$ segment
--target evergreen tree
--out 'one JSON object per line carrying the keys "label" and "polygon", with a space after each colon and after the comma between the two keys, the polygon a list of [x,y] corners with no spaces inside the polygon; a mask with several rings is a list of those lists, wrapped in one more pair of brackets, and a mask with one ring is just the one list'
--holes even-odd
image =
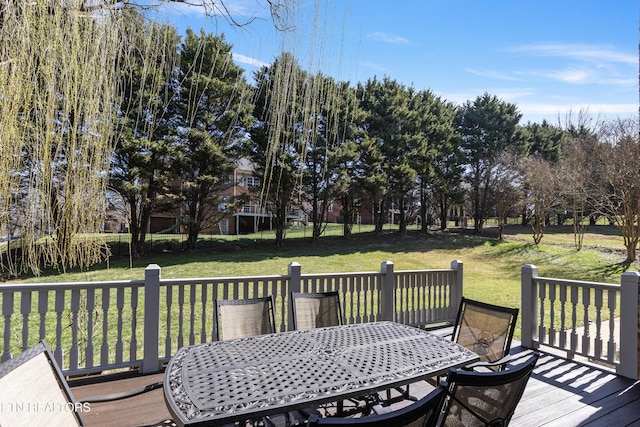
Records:
{"label": "evergreen tree", "polygon": [[178,152],[174,167],[180,172],[181,182],[179,195],[184,207],[188,250],[195,250],[199,233],[206,228],[211,228],[222,219],[224,212],[220,212],[221,192],[231,184],[228,179],[234,168],[234,161],[240,154],[240,150],[247,137],[247,130],[251,122],[251,97],[250,88],[243,77],[243,70],[232,62],[231,47],[223,38],[202,32],[198,35],[188,28],[185,40],[181,46],[181,58],[178,78],[179,94],[170,105],[172,120],[172,138]]}
{"label": "evergreen tree", "polygon": [[[410,101],[414,93],[395,81],[385,77],[381,83],[376,78],[369,80],[361,90],[362,106],[369,114],[364,127],[375,148],[381,155],[384,160],[377,164],[383,170],[376,170],[375,164],[369,166],[364,179],[374,184],[382,177],[386,178],[386,188],[367,186],[370,190],[369,196],[374,202],[374,213],[376,232],[381,232],[384,221],[384,213],[388,212],[395,217],[397,212],[400,233],[404,233],[408,223],[415,213],[415,205],[414,192],[417,174],[410,161],[416,144],[413,128],[415,121],[415,114],[410,109]],[[375,211],[375,204],[378,208],[378,212]]]}
{"label": "evergreen tree", "polygon": [[466,155],[467,168],[466,179],[470,186],[471,203],[474,219],[474,229],[476,234],[481,235],[485,219],[489,215],[496,172],[500,157],[505,151],[521,147],[523,139],[518,127],[518,123],[521,117],[516,105],[502,101],[486,93],[472,101],[468,101],[458,109],[456,119],[457,130],[460,135],[460,147]]}
{"label": "evergreen tree", "polygon": [[412,108],[415,112],[415,150],[411,159],[418,176],[420,204],[420,215],[422,219],[422,232],[428,231],[430,211],[429,207],[432,203],[437,208],[441,229],[445,229],[447,225],[447,219],[451,205],[462,202],[462,192],[460,184],[462,177],[463,159],[457,145],[458,141],[454,125],[454,119],[455,113],[452,105],[444,102],[430,91],[421,91],[416,94],[412,101]]}
{"label": "evergreen tree", "polygon": [[276,59],[272,65],[262,67],[255,75],[256,87],[254,116],[256,120],[250,131],[251,135],[250,156],[255,168],[255,172],[263,184],[260,197],[262,204],[270,215],[275,234],[276,245],[281,247],[284,243],[289,211],[296,205],[294,196],[300,192],[300,174],[304,168],[303,164],[304,154],[300,149],[300,133],[302,129],[300,119],[301,97],[305,75],[292,55],[285,53]]}
{"label": "evergreen tree", "polygon": [[[168,167],[174,156],[174,148],[168,138],[169,118],[164,107],[169,104],[174,94],[168,83],[177,61],[177,50],[179,39],[174,28],[146,22],[141,16],[131,16],[130,40],[135,47],[129,61],[121,63],[120,78],[119,114],[116,120],[117,136],[110,173],[110,187],[118,194],[121,202],[112,203],[125,211],[131,235],[131,249],[134,259],[144,255],[144,246],[151,214],[168,210],[172,206],[171,201],[166,195],[172,170]],[[127,10],[128,14],[135,15],[135,11]]]}

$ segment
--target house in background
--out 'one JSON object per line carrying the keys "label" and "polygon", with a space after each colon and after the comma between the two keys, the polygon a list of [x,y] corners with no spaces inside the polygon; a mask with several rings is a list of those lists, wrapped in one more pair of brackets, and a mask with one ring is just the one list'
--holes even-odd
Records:
{"label": "house in background", "polygon": [[[203,230],[203,234],[231,235],[251,233],[272,229],[271,215],[261,206],[259,192],[261,183],[259,178],[254,176],[254,168],[249,159],[242,158],[237,161],[232,175],[228,177],[228,186],[220,192],[221,202],[216,209],[222,217],[214,227]],[[184,233],[182,216],[178,210],[173,212],[161,213],[152,215],[149,226],[149,233]],[[301,223],[303,219],[299,210],[292,210],[286,218],[292,223]],[[248,201],[234,210],[229,210],[229,205],[233,205],[243,195]]]}

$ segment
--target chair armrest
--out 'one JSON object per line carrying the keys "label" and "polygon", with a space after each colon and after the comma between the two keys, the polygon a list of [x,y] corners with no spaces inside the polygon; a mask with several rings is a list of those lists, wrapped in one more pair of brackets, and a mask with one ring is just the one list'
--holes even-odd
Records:
{"label": "chair armrest", "polygon": [[502,358],[495,361],[489,362],[477,362],[464,366],[462,369],[466,371],[471,371],[477,368],[490,368],[499,366],[504,365],[511,360],[511,355],[508,354]]}

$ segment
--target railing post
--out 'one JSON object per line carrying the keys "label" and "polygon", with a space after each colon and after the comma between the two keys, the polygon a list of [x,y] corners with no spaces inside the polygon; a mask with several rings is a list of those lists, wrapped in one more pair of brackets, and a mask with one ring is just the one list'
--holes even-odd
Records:
{"label": "railing post", "polygon": [[636,272],[626,272],[621,275],[620,308],[620,363],[618,367],[618,374],[633,379],[638,379],[639,367],[640,362],[638,357],[640,352],[638,346],[640,342],[638,335],[640,326],[639,311],[639,293],[640,273]]}
{"label": "railing post", "polygon": [[453,260],[451,263],[451,268],[455,273],[455,282],[451,290],[450,300],[451,302],[447,316],[450,319],[455,319],[458,311],[463,294],[463,262],[459,260]]}
{"label": "railing post", "polygon": [[521,268],[521,343],[523,347],[530,348],[534,348],[534,338],[537,339],[537,325],[538,321],[537,298],[536,286],[533,279],[538,277],[538,269],[535,265],[527,264]]}
{"label": "railing post", "polygon": [[381,265],[381,273],[383,274],[380,293],[380,311],[382,320],[391,321],[395,321],[395,284],[394,263],[391,261],[384,261]]}
{"label": "railing post", "polygon": [[301,265],[297,262],[291,262],[288,267],[289,283],[289,288],[286,296],[288,317],[288,330],[293,330],[293,313],[291,309],[292,305],[290,300],[292,291],[297,293],[301,292]]}
{"label": "railing post", "polygon": [[161,269],[159,265],[155,264],[149,264],[145,270],[145,281],[144,292],[145,298],[144,302],[145,306],[144,311],[144,353],[142,367],[142,373],[158,372],[161,368],[159,357],[159,326],[160,318],[159,314],[160,298],[160,285]]}

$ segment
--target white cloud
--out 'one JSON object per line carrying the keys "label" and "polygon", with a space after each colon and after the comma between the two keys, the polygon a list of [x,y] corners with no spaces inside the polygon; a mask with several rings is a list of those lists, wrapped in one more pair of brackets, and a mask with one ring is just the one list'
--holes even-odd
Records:
{"label": "white cloud", "polygon": [[385,73],[386,74],[390,72],[389,68],[384,66],[377,63],[372,62],[364,60],[360,62],[361,66]]}
{"label": "white cloud", "polygon": [[500,80],[515,81],[521,80],[520,78],[494,70],[482,71],[477,70],[469,68],[465,70],[470,73],[478,76],[491,78]]}
{"label": "white cloud", "polygon": [[381,32],[375,32],[367,35],[367,37],[377,41],[393,44],[409,44],[409,40],[403,37],[390,34]]}
{"label": "white cloud", "polygon": [[478,96],[480,96],[486,92],[493,96],[495,96],[501,100],[506,102],[515,103],[519,106],[520,105],[517,100],[537,94],[537,90],[530,88],[494,88],[492,89],[479,89],[475,92],[439,93],[438,94],[442,99],[461,105],[469,101],[473,102]]}
{"label": "white cloud", "polygon": [[636,54],[622,52],[610,46],[577,44],[535,44],[516,47],[510,50],[517,52],[527,53],[540,56],[551,57],[563,57],[576,59],[593,62],[606,62],[630,64],[634,66],[638,64],[638,58]]}
{"label": "white cloud", "polygon": [[581,83],[587,83],[592,82],[594,78],[593,74],[589,70],[583,69],[570,68],[568,69],[546,73],[546,76],[555,80],[558,80],[565,83],[570,83],[574,84]]}
{"label": "white cloud", "polygon": [[564,114],[573,111],[588,111],[594,114],[618,115],[638,114],[638,104],[604,104],[600,103],[596,104],[581,103],[575,104],[537,103],[517,103],[519,110],[524,114],[538,114],[551,115]]}
{"label": "white cloud", "polygon": [[534,121],[544,118],[551,120],[569,113],[579,111],[587,111],[595,115],[614,116],[626,117],[631,115],[635,117],[638,113],[638,104],[609,103],[568,102],[559,98],[555,103],[552,98],[550,102],[522,102],[517,100],[529,97],[534,95],[538,95],[538,91],[534,89],[523,88],[517,89],[494,88],[489,90],[484,90],[476,92],[437,93],[444,100],[452,102],[458,105],[462,105],[468,101],[472,102],[479,96],[486,92],[497,97],[506,102],[516,103],[519,111],[523,114],[523,120],[534,119]]}
{"label": "white cloud", "polygon": [[270,65],[258,59],[236,53],[232,53],[232,56],[235,61],[241,63],[253,66],[258,68],[261,67]]}

